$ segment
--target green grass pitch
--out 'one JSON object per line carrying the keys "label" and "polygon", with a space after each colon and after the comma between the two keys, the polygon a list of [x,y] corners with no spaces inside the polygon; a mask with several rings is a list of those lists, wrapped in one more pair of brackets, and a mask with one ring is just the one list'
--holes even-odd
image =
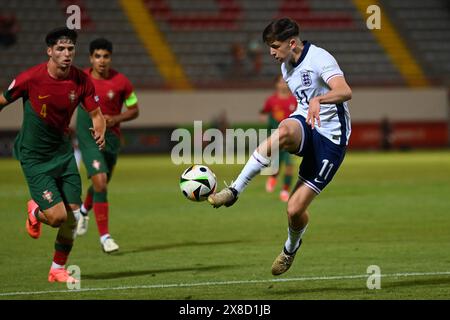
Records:
{"label": "green grass pitch", "polygon": [[[40,240],[31,239],[25,231],[26,205],[29,193],[18,162],[10,159],[0,160],[0,285],[0,299],[263,299],[279,300],[330,299],[450,299],[450,151],[433,152],[373,153],[349,152],[340,170],[332,182],[310,207],[311,221],[303,245],[291,269],[281,277],[273,277],[270,272],[272,261],[281,250],[286,237],[287,223],[284,204],[278,200],[278,192],[268,195],[264,190],[265,177],[259,175],[251,184],[233,207],[214,209],[207,204],[190,202],[182,196],[178,186],[179,176],[188,165],[174,166],[168,156],[121,156],[109,188],[110,212],[110,231],[121,247],[117,254],[107,255],[101,251],[93,213],[88,234],[77,239],[68,263],[81,269],[81,291],[68,290],[65,284],[47,283],[47,275],[53,254],[53,246],[56,230],[44,225]],[[237,175],[242,165],[209,165],[217,175],[220,187]],[[367,267],[375,264],[381,268],[381,289],[369,290]],[[82,168],[83,190],[88,186]]]}

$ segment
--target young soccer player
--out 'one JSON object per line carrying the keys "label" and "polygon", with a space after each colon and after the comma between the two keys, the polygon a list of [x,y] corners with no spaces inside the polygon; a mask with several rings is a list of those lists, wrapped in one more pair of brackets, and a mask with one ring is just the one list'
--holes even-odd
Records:
{"label": "young soccer player", "polygon": [[[138,116],[139,110],[136,96],[129,80],[122,74],[111,68],[113,46],[111,42],[106,39],[101,38],[91,41],[90,46],[90,58],[91,68],[87,68],[85,72],[90,78],[101,101],[101,109],[106,121],[107,128],[106,135],[106,148],[100,152],[86,132],[86,129],[92,126],[91,119],[82,107],[78,107],[77,120],[77,134],[83,161],[92,183],[88,190],[85,200],[81,207],[81,217],[78,223],[77,234],[82,235],[87,232],[89,219],[88,214],[89,210],[93,208],[100,238],[101,249],[107,254],[118,250],[119,246],[109,234],[109,206],[107,194],[107,186],[116,163],[120,147],[120,123],[134,119]],[[126,110],[122,112],[122,107],[125,103]]]}
{"label": "young soccer player", "polygon": [[48,277],[49,282],[77,282],[66,270],[65,266],[75,238],[77,221],[80,214],[81,194],[81,181],[74,156],[68,127],[72,114],[81,101],[93,123],[93,128],[87,128],[87,134],[98,149],[104,148],[105,123],[92,82],[83,72],[72,65],[75,53],[77,35],[75,31],[64,27],[50,31],[46,37],[48,61],[33,67],[18,75],[12,82],[9,87],[0,97],[0,109],[22,97],[24,111],[23,124],[14,144],[14,155],[19,160],[26,179],[32,199],[28,203],[28,217],[26,221],[26,227],[30,236],[37,239],[41,233],[41,222],[59,229],[57,234],[53,261]]}
{"label": "young soccer player", "polygon": [[[262,118],[268,123],[268,129],[271,130],[277,129],[281,121],[288,117],[296,109],[297,101],[290,91],[289,88],[281,75],[277,75],[275,82],[275,93],[266,99],[263,109],[261,111]],[[279,169],[284,163],[285,167],[284,178],[282,189],[279,196],[281,201],[286,202],[288,201],[293,172],[293,167],[290,154],[286,151],[281,151],[279,154]],[[277,182],[278,172],[268,177],[266,184],[266,191],[270,193],[274,191]]]}
{"label": "young soccer player", "polygon": [[307,228],[309,217],[308,206],[332,179],[343,160],[350,135],[350,116],[346,101],[351,99],[352,92],[345,80],[343,73],[332,55],[325,50],[299,38],[299,25],[288,17],[272,21],[263,32],[263,40],[270,48],[270,55],[281,63],[282,76],[297,99],[297,110],[287,119],[281,122],[278,129],[267,139],[260,144],[248,161],[234,183],[229,187],[209,197],[208,200],[214,207],[227,206],[234,204],[249,182],[265,167],[269,166],[271,150],[285,150],[303,157],[299,170],[299,180],[292,192],[287,204],[288,236],[282,251],[275,260],[272,266],[272,275],[280,275],[289,269],[302,242],[302,236]]}

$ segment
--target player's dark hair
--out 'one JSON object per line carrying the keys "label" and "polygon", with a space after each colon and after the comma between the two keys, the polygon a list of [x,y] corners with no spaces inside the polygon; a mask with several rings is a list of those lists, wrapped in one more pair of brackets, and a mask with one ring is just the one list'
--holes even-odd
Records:
{"label": "player's dark hair", "polygon": [[91,56],[93,54],[95,50],[101,50],[101,49],[109,51],[111,54],[113,51],[113,47],[112,42],[104,38],[99,38],[90,42],[90,44],[89,51]]}
{"label": "player's dark hair", "polygon": [[299,27],[297,23],[293,20],[289,18],[280,18],[282,19],[273,20],[264,30],[262,36],[263,40],[267,45],[271,45],[274,41],[284,41],[290,38],[299,36]]}
{"label": "player's dark hair", "polygon": [[48,47],[50,47],[54,45],[59,41],[57,40],[65,39],[69,39],[74,44],[76,44],[77,36],[77,32],[66,27],[60,27],[50,31],[46,36],[45,41]]}

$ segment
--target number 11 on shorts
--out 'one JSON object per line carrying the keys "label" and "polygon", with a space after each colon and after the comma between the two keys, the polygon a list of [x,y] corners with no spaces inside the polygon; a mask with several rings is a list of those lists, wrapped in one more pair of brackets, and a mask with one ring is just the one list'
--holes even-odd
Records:
{"label": "number 11 on shorts", "polygon": [[[322,160],[323,165],[318,175],[320,175],[318,176],[324,180],[328,180],[327,179],[334,165],[333,163],[330,163],[328,159],[323,159],[325,160]],[[326,172],[325,176],[324,177],[325,170]],[[327,169],[328,167],[328,171]]]}

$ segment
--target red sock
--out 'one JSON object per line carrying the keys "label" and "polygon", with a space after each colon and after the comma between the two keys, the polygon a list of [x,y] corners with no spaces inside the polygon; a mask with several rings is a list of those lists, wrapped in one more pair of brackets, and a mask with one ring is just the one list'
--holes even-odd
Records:
{"label": "red sock", "polygon": [[66,264],[69,254],[69,253],[61,251],[55,251],[53,261],[55,263],[62,266]]}
{"label": "red sock", "polygon": [[86,209],[88,211],[92,209],[93,203],[93,194],[90,189],[89,189],[84,202],[83,204]]}
{"label": "red sock", "polygon": [[55,245],[55,250],[53,260],[53,262],[57,264],[62,266],[66,264],[69,255],[72,248],[72,244],[63,244],[56,242]]}
{"label": "red sock", "polygon": [[98,229],[100,236],[102,236],[108,233],[109,233],[108,226],[108,219],[109,207],[108,203],[97,203],[97,202],[93,204],[93,207],[97,224]]}

